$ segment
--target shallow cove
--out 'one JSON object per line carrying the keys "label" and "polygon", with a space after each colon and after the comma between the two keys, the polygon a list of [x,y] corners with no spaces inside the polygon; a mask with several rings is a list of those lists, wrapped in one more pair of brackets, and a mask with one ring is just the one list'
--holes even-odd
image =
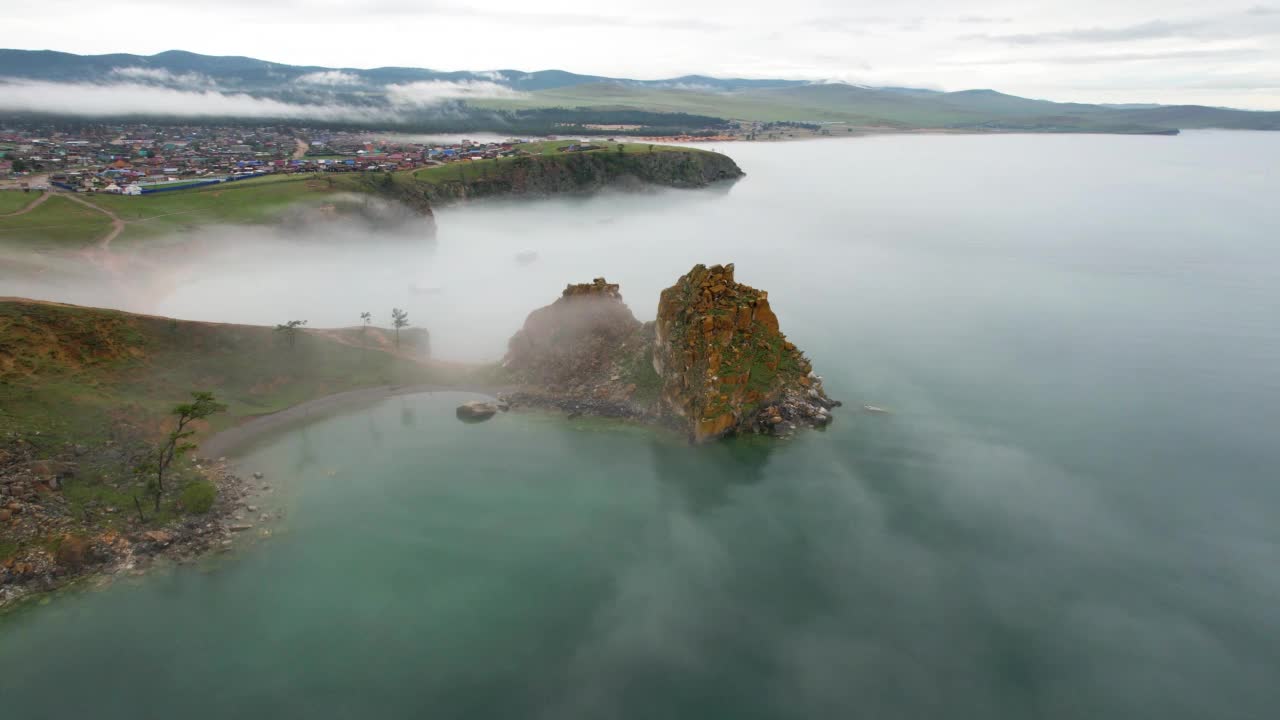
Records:
{"label": "shallow cove", "polygon": [[[63,593],[51,608],[29,608],[6,620],[3,658],[18,658],[52,646],[78,648],[59,662],[61,677],[77,677],[77,694],[43,698],[51,717],[91,712],[98,716],[161,715],[175,698],[201,687],[219,689],[183,715],[413,716],[433,710],[487,717],[518,717],[542,706],[558,716],[626,698],[644,708],[659,687],[644,688],[643,676],[664,687],[661,656],[694,653],[688,633],[732,633],[698,602],[727,579],[714,537],[723,533],[750,542],[774,510],[762,496],[747,515],[718,511],[768,476],[787,477],[811,445],[751,439],[698,448],[633,424],[523,412],[504,413],[482,424],[463,424],[452,417],[455,406],[479,394],[439,392],[395,397],[264,438],[237,458],[245,472],[263,472],[271,490],[252,502],[263,511],[284,512],[284,520],[257,525],[247,536],[269,527],[273,535],[240,552],[170,573],[119,583],[109,591]],[[769,562],[743,569],[742,591],[784,600],[792,583]],[[25,698],[45,680],[35,667],[13,666],[0,682],[7,698]],[[651,708],[704,707],[691,683],[681,697],[664,697]],[[649,646],[639,658],[614,658],[615,644],[638,640]],[[121,692],[146,676],[150,692]],[[601,671],[623,673],[602,686]],[[768,660],[724,657],[733,664]],[[752,709],[744,697],[738,717]]]}
{"label": "shallow cove", "polygon": [[[626,426],[512,413],[475,426],[456,422],[452,408],[469,395],[403,396],[266,440],[246,456],[245,470],[263,469],[287,517],[273,538],[222,560],[90,594],[65,596],[0,621],[0,709],[17,717],[231,716],[634,718],[1260,718],[1280,707],[1280,487],[1274,482],[1280,462],[1280,289],[1278,133],[1188,133],[1179,137],[904,137],[727,148],[749,174],[729,191],[469,207],[442,212],[435,255],[377,255],[344,276],[297,270],[284,287],[220,273],[172,300],[172,309],[212,312],[225,296],[243,321],[278,322],[283,300],[297,295],[315,326],[352,321],[374,285],[388,292],[370,307],[392,307],[411,280],[375,271],[466,277],[483,269],[504,292],[501,307],[450,286],[413,309],[444,357],[493,360],[529,309],[550,302],[565,284],[605,274],[644,320],[662,288],[695,262],[735,261],[739,279],[768,290],[785,332],[811,355],[833,396],[847,401],[830,430],[776,445],[747,439],[692,449]],[[528,268],[506,260],[527,247],[542,253]],[[891,408],[890,416],[858,413],[861,402]]]}

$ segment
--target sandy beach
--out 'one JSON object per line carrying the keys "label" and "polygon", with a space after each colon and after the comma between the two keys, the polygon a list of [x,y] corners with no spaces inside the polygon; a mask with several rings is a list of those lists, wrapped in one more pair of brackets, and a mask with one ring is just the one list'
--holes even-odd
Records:
{"label": "sandy beach", "polygon": [[239,425],[219,432],[205,439],[199,446],[199,456],[210,458],[220,458],[233,452],[266,433],[310,420],[349,410],[360,405],[371,404],[396,396],[436,392],[467,392],[493,397],[502,392],[515,389],[507,386],[422,384],[401,386],[378,386],[346,391],[322,397],[273,413],[255,417]]}

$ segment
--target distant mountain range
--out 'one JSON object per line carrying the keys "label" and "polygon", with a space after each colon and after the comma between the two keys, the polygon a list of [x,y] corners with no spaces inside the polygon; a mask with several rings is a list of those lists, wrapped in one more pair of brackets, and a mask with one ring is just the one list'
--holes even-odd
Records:
{"label": "distant mountain range", "polygon": [[278,89],[291,83],[374,88],[394,84],[428,81],[465,82],[494,82],[518,91],[532,92],[602,82],[614,82],[649,88],[685,88],[694,87],[726,91],[807,85],[806,81],[784,80],[727,79],[696,75],[654,81],[630,80],[578,74],[560,70],[524,71],[520,70],[468,71],[441,71],[422,68],[388,67],[369,69],[296,66],[237,56],[210,56],[176,50],[145,56],[127,54],[81,55],[45,50],[40,51],[0,49],[0,76],[64,82],[107,81],[120,79],[119,69],[136,68],[166,72],[174,76],[199,74],[231,89],[256,90]]}
{"label": "distant mountain range", "polygon": [[1058,103],[1018,97],[989,90],[945,92],[913,88],[864,86],[774,79],[718,78],[696,75],[659,80],[637,80],[586,75],[557,70],[442,71],[420,68],[388,67],[369,69],[287,65],[244,57],[215,57],[175,50],[148,56],[121,54],[87,56],[51,51],[0,50],[0,115],[302,119],[333,124],[463,130],[526,131],[564,127],[583,129],[602,124],[632,124],[636,132],[724,129],[727,121],[784,122],[869,128],[977,130],[1035,132],[1164,132],[1200,128],[1280,130],[1280,112],[1258,112],[1190,105]]}

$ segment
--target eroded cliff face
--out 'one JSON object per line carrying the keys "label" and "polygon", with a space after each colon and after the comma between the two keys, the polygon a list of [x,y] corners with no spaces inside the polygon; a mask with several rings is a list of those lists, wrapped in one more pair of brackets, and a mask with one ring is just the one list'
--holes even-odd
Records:
{"label": "eroded cliff face", "polygon": [[840,404],[828,398],[808,359],[782,334],[765,292],[735,282],[733,266],[696,266],[660,295],[656,322],[641,324],[622,301],[618,286],[599,278],[592,283],[568,286],[556,303],[532,312],[522,329],[511,339],[504,365],[524,390],[512,396],[513,404],[553,406],[573,412],[641,418],[674,426],[696,443],[743,432],[785,435],[802,426],[824,426],[831,421],[830,410]]}
{"label": "eroded cliff face", "polygon": [[744,174],[734,161],[725,155],[697,150],[675,150],[662,149],[652,152],[615,152],[610,150],[552,155],[533,155],[503,160],[485,168],[485,174],[470,177],[460,172],[458,180],[448,180],[426,186],[425,190],[434,202],[509,195],[544,195],[591,192],[608,187],[631,188],[648,185],[682,188],[704,187],[714,182],[738,178]]}

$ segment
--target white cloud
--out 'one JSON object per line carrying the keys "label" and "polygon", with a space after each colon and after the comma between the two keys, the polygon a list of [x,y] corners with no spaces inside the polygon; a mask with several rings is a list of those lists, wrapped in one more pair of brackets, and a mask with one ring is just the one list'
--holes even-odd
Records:
{"label": "white cloud", "polygon": [[332,86],[347,86],[361,84],[361,78],[355,74],[338,70],[330,70],[326,71],[318,71],[301,75],[295,81],[303,84]]}
{"label": "white cloud", "polygon": [[[1259,90],[1237,100],[1253,108],[1280,109],[1280,93],[1264,87],[1280,68],[1280,10],[1277,0],[1252,0],[1214,5],[1200,0],[969,0],[960,11],[949,0],[792,0],[781,13],[776,3],[748,0],[658,0],[606,12],[593,0],[547,0],[534,6],[512,0],[465,4],[458,0],[231,0],[214,5],[154,0],[121,0],[105,5],[72,0],[45,0],[25,4],[4,15],[10,43],[33,49],[50,48],[82,54],[128,52],[149,54],[174,48],[214,55],[239,55],[308,66],[368,68],[386,66],[463,70],[476,68],[561,69],[590,75],[657,80],[696,74],[739,77],[840,78],[859,83],[942,87],[953,90],[988,87],[1027,96],[1076,101],[1108,100],[1131,89],[1147,88],[1163,102],[1221,104],[1228,99],[1192,87],[1207,72],[1236,72],[1245,84],[1254,76]],[[135,31],[127,42],[99,30],[118,22],[128,16]],[[1114,94],[1079,87],[1094,74]],[[1204,50],[1223,45],[1242,49],[1241,54],[1208,55]],[[172,28],[198,28],[175,42]],[[1084,65],[1076,58],[1096,55],[1109,59]],[[1151,59],[1130,60],[1143,52]]]}
{"label": "white cloud", "polygon": [[131,82],[151,83],[192,87],[211,87],[215,85],[212,79],[199,73],[191,73],[175,74],[165,68],[151,68],[139,66],[114,67],[110,72],[111,75]]}
{"label": "white cloud", "polygon": [[504,98],[519,97],[524,94],[511,88],[488,81],[467,81],[455,82],[435,80],[390,85],[385,88],[388,98],[396,106],[427,106],[439,104],[449,100],[460,99]]}
{"label": "white cloud", "polygon": [[185,90],[131,82],[110,84],[60,83],[0,78],[0,111],[53,113],[71,115],[163,115],[187,117],[249,117],[303,119],[330,121],[385,121],[399,119],[396,114],[377,109],[338,105],[299,104],[213,90]]}

